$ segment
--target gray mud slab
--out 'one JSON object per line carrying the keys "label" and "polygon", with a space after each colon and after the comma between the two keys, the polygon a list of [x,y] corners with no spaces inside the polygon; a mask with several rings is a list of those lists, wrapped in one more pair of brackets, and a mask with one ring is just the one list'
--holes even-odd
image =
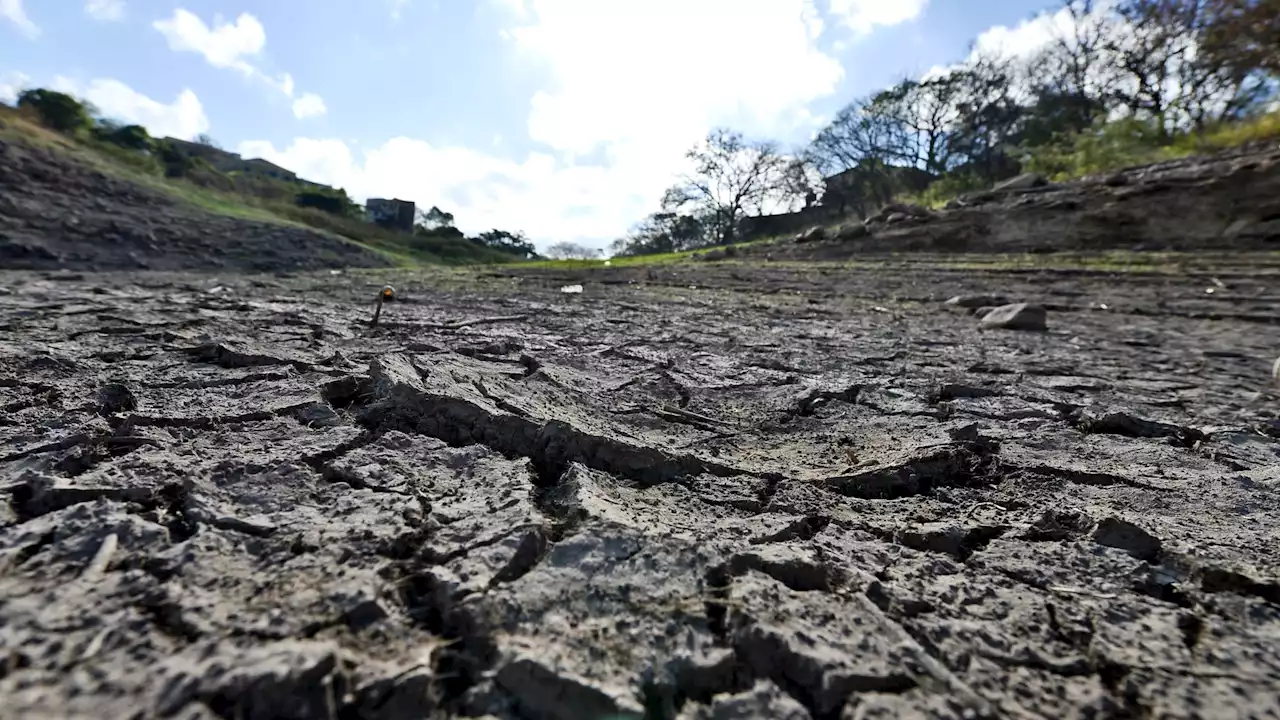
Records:
{"label": "gray mud slab", "polygon": [[[1280,395],[1267,385],[1280,339],[1276,258],[1225,259],[1201,255],[1193,273],[1023,271],[964,259],[868,258],[850,266],[692,263],[596,271],[386,272],[276,277],[2,273],[0,280],[0,472],[0,704],[6,717],[357,718],[483,717],[500,718],[1278,717],[1280,705]],[[1047,332],[992,331],[947,298],[989,295],[1046,308]],[[375,330],[368,325],[377,291],[388,282],[398,289]]]}

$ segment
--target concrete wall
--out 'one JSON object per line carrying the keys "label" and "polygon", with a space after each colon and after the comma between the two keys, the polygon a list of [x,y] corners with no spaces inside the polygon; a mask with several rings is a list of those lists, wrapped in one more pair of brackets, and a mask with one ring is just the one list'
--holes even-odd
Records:
{"label": "concrete wall", "polygon": [[739,228],[740,239],[746,241],[768,237],[789,235],[801,232],[813,226],[832,222],[837,219],[833,209],[817,205],[795,212],[744,218],[741,222]]}
{"label": "concrete wall", "polygon": [[412,232],[415,218],[416,207],[414,202],[391,199],[372,198],[367,201],[366,210],[373,221],[380,225],[406,232]]}

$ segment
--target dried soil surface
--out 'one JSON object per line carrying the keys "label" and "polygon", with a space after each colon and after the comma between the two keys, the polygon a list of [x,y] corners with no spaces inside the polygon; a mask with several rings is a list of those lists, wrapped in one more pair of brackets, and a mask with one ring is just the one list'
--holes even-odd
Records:
{"label": "dried soil surface", "polygon": [[[1280,343],[1280,259],[1202,256],[1184,272],[1013,271],[962,257],[864,258],[858,265],[706,264],[579,274],[348,274],[287,277],[4,273],[0,275],[0,701],[5,717],[402,718],[461,716],[512,718],[1278,717],[1280,710],[1280,434],[1277,394],[1266,388]],[[1047,307],[1048,332],[992,330],[944,299],[977,292]],[[388,280],[400,295],[369,328],[374,294]]]}
{"label": "dried soil surface", "polygon": [[387,259],[361,246],[304,227],[264,222],[214,213],[152,189],[99,171],[65,154],[29,144],[0,140],[0,267],[8,269],[131,270],[209,270],[255,272],[352,267],[380,267],[390,264]]}

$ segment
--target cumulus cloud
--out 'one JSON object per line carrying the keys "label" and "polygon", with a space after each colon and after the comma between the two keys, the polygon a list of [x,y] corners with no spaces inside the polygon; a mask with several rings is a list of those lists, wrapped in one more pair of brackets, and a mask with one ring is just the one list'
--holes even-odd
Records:
{"label": "cumulus cloud", "polygon": [[929,0],[829,0],[829,12],[840,19],[841,23],[860,35],[868,34],[878,27],[888,27],[912,21],[922,16]]}
{"label": "cumulus cloud", "polygon": [[184,88],[171,103],[166,104],[153,99],[114,79],[93,79],[86,84],[64,77],[56,77],[52,84],[53,89],[72,94],[86,100],[96,107],[102,116],[128,123],[142,125],[154,136],[167,136],[189,139],[208,130],[210,125],[201,102],[193,91]]}
{"label": "cumulus cloud", "polygon": [[463,230],[478,231],[496,227],[527,232],[539,244],[570,240],[599,247],[625,233],[631,225],[656,208],[661,195],[685,166],[684,152],[716,125],[729,125],[770,137],[806,131],[817,119],[806,109],[810,102],[833,93],[844,74],[840,63],[816,46],[824,26],[812,0],[658,0],[602,3],[597,0],[489,0],[505,20],[503,32],[515,53],[511,61],[546,70],[545,84],[532,96],[527,123],[528,136],[540,148],[518,160],[500,156],[500,147],[484,151],[438,145],[422,139],[398,137],[358,156],[345,141],[302,137],[282,149],[265,142],[246,142],[239,149],[287,167],[310,179],[346,187],[355,197],[394,196],[445,207],[456,214]]}
{"label": "cumulus cloud", "polygon": [[0,17],[15,26],[18,31],[30,39],[34,39],[40,35],[40,29],[29,17],[26,13],[21,0],[0,0]]}
{"label": "cumulus cloud", "polygon": [[125,10],[125,4],[124,0],[87,0],[85,7],[85,12],[91,17],[97,20],[107,22],[119,21],[124,18]]}
{"label": "cumulus cloud", "polygon": [[[201,54],[212,67],[234,70],[264,83],[290,98],[295,98],[295,81],[290,73],[270,75],[253,62],[261,56],[266,44],[266,31],[261,22],[250,13],[241,13],[235,21],[229,23],[216,16],[211,27],[191,11],[178,8],[169,19],[155,21],[152,26],[165,37],[171,50]],[[324,114],[326,110],[322,98],[314,93],[307,93],[293,100],[292,107],[295,117],[302,118]]]}
{"label": "cumulus cloud", "polygon": [[23,90],[27,88],[27,83],[29,79],[26,75],[18,72],[9,72],[0,75],[0,102],[13,105],[16,102],[18,94]]}
{"label": "cumulus cloud", "polygon": [[265,29],[255,16],[244,12],[232,23],[221,22],[216,18],[212,28],[192,12],[180,8],[175,10],[171,19],[154,21],[153,27],[165,37],[171,50],[179,52],[192,52],[202,55],[209,64],[217,68],[234,69],[251,76],[256,70],[247,60],[262,52],[266,42]]}
{"label": "cumulus cloud", "polygon": [[242,143],[236,150],[247,158],[260,157],[292,170],[307,179],[345,188],[354,198],[398,197],[443,207],[457,214],[459,228],[473,234],[493,228],[525,231],[541,244],[568,239],[600,246],[604,240],[612,239],[649,209],[626,185],[618,185],[609,168],[602,166],[577,166],[559,160],[549,153],[532,153],[520,162],[461,147],[438,146],[419,139],[397,137],[358,156],[346,142],[338,139],[299,138],[283,149],[263,140]]}
{"label": "cumulus cloud", "polygon": [[[930,79],[943,76],[979,58],[1000,58],[1015,61],[1025,61],[1030,60],[1060,37],[1072,37],[1076,22],[1068,9],[1062,8],[1054,12],[1043,12],[1012,26],[1004,25],[993,26],[980,33],[973,43],[969,54],[964,61],[950,65],[938,65],[931,68],[924,74],[923,79]],[[1103,13],[1101,3],[1095,13]]]}
{"label": "cumulus cloud", "polygon": [[401,136],[358,155],[341,139],[300,138],[280,149],[267,142],[246,142],[239,149],[247,156],[259,156],[294,170],[305,178],[346,187],[355,197],[394,196],[445,207],[457,215],[461,228],[474,233],[495,227],[526,232],[542,246],[565,239],[601,248],[657,207],[661,195],[685,166],[684,152],[716,125],[728,125],[771,137],[803,132],[818,120],[806,108],[813,101],[833,93],[844,75],[840,63],[816,46],[824,27],[813,0],[658,0],[602,3],[595,0],[488,0],[504,19],[503,35],[515,51],[511,61],[545,70],[545,82],[530,100],[527,135],[540,148],[518,160],[502,156],[500,146],[481,151]]}
{"label": "cumulus cloud", "polygon": [[319,95],[312,93],[305,93],[294,100],[292,107],[295,117],[302,119],[320,116],[326,114],[327,108],[323,100]]}
{"label": "cumulus cloud", "polygon": [[[528,0],[513,7],[514,0],[499,0],[514,11],[507,36],[519,52],[534,59],[549,70],[549,88],[534,94],[528,123],[529,137],[559,150],[584,154],[603,144],[642,144],[648,149],[685,149],[715,123],[740,122],[772,131],[811,101],[831,93],[844,75],[839,61],[817,49],[816,40],[823,26],[812,0],[661,0],[603,3],[592,0]],[[680,48],[678,52],[662,51],[658,48]]]}

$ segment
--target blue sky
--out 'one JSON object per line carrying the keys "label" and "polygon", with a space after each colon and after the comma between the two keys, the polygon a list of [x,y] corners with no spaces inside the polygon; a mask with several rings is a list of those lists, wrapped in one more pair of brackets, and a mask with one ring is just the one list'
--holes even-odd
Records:
{"label": "blue sky", "polygon": [[0,0],[0,99],[9,100],[19,87],[54,87],[87,97],[110,116],[147,125],[154,133],[189,137],[207,131],[225,148],[271,159],[313,180],[343,186],[356,197],[395,196],[454,211],[461,229],[473,232],[495,227],[525,231],[541,246],[566,239],[602,247],[652,210],[682,164],[682,152],[714,126],[726,125],[791,144],[801,144],[846,102],[888,84],[964,58],[972,42],[1022,53],[1046,39],[1049,16],[1036,17],[1055,0],[315,0]]}

